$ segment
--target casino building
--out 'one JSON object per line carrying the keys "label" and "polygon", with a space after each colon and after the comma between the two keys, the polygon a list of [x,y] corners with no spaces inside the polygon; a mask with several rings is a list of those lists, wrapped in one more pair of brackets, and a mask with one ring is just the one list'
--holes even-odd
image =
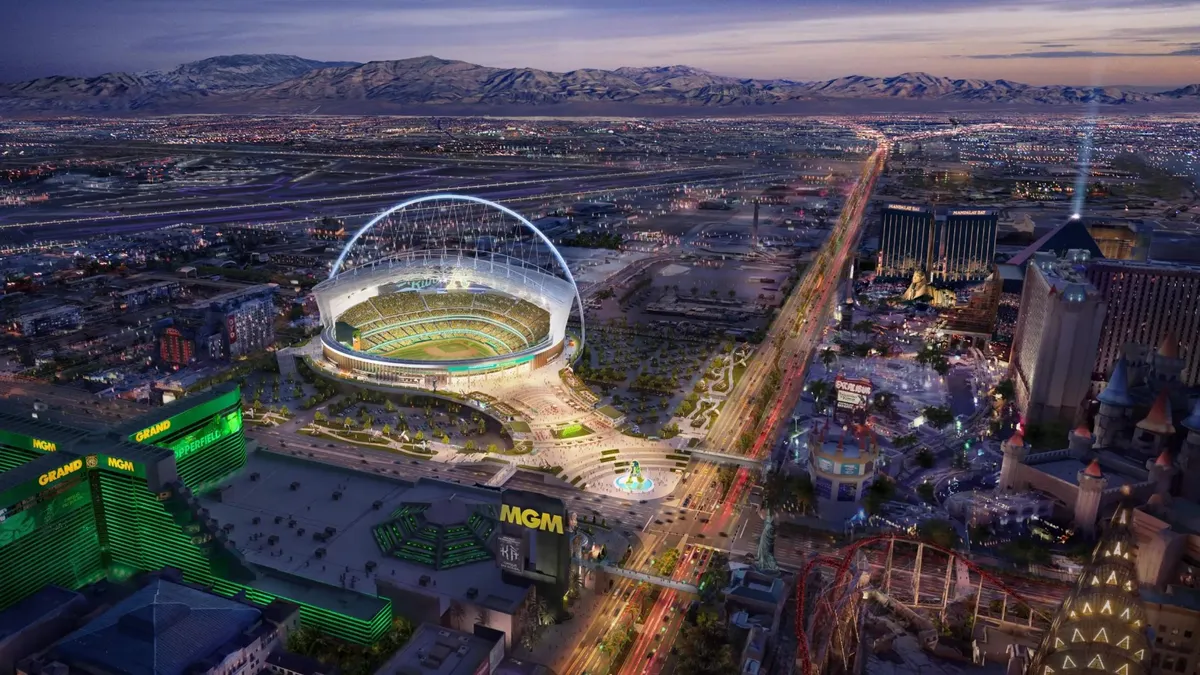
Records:
{"label": "casino building", "polygon": [[153,410],[144,415],[101,431],[79,429],[0,411],[0,576],[0,610],[52,585],[75,590],[101,579],[123,580],[136,573],[169,567],[181,570],[185,581],[201,585],[229,598],[243,591],[247,599],[263,607],[279,598],[299,605],[302,622],[344,639],[362,643],[375,641],[387,631],[393,615],[390,601],[248,563],[229,538],[230,531],[213,520],[195,497],[242,468],[247,460],[239,388],[230,384]]}
{"label": "casino building", "polygon": [[887,279],[908,279],[921,272],[932,283],[953,283],[979,281],[990,275],[994,256],[998,222],[998,212],[986,209],[940,209],[935,211],[932,207],[902,204],[893,204],[883,207],[882,216],[878,276]]}

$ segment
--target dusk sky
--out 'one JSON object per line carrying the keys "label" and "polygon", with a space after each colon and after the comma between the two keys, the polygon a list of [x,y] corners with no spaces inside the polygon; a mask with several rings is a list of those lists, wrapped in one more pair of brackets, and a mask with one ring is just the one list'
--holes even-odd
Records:
{"label": "dusk sky", "polygon": [[958,78],[1002,78],[1036,84],[1172,86],[1200,82],[1200,0],[670,0],[170,0],[36,0],[6,14],[5,57],[0,60],[0,82],[54,75],[95,75],[106,71],[168,68],[185,61],[233,53],[286,53],[315,59],[360,61],[398,59],[429,54],[498,67],[528,66],[550,70],[684,64],[731,76],[815,80],[854,74],[886,76],[914,70]]}

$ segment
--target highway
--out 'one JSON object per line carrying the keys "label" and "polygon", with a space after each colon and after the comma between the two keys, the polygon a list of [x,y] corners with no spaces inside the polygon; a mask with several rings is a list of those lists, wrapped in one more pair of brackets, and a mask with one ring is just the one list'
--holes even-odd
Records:
{"label": "highway", "polygon": [[[381,200],[393,201],[430,194],[429,187],[423,186],[418,188],[322,196],[231,204],[217,204],[201,207],[169,208],[133,213],[116,212],[70,218],[36,220],[0,224],[0,230],[69,225],[81,225],[158,218],[167,218],[177,221],[186,221],[208,216],[226,216],[240,212],[315,206]],[[532,188],[573,181],[580,183],[593,183],[604,180],[623,180],[656,176],[668,177],[677,176],[668,182],[649,184],[613,185],[558,193],[542,193],[502,198],[497,196],[493,199],[502,203],[532,199],[550,200],[575,198],[581,195],[614,192],[634,189],[642,191],[668,187],[677,187],[681,184],[695,185],[714,180],[725,181],[734,178],[749,180],[776,177],[776,173],[747,174],[739,170],[718,172],[717,176],[696,176],[697,168],[680,168],[617,172],[582,176],[578,175],[548,177],[525,180],[482,183],[449,187],[442,191],[471,194],[501,191],[527,191]],[[128,208],[137,208],[138,204],[130,204]]]}

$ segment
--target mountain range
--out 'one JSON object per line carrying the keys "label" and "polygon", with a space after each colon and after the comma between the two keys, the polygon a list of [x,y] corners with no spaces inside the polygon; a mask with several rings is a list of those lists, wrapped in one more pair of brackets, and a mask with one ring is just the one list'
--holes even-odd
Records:
{"label": "mountain range", "polygon": [[367,63],[314,61],[284,54],[220,56],[184,64],[168,71],[114,72],[88,78],[57,76],[0,85],[0,113],[72,113],[145,114],[223,112],[288,113],[317,111],[344,114],[413,111],[515,110],[528,108],[577,109],[581,103],[597,111],[614,106],[654,109],[710,109],[780,112],[807,104],[908,102],[958,106],[1014,107],[1076,105],[1092,101],[1108,106],[1200,103],[1200,83],[1158,93],[1113,87],[1035,86],[1004,80],[954,79],[917,72],[882,78],[857,75],[822,81],[763,80],[723,76],[687,66],[625,67],[612,70],[590,69],[556,72],[530,68],[496,68],[429,56]]}

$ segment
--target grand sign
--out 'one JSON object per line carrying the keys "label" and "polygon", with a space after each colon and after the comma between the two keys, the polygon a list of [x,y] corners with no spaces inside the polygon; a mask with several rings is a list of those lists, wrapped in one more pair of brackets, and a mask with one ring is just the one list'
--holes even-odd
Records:
{"label": "grand sign", "polygon": [[564,534],[563,516],[539,512],[534,509],[520,507],[502,503],[500,517],[501,522],[519,525],[530,529],[547,531],[558,534]]}
{"label": "grand sign", "polygon": [[76,459],[56,469],[47,472],[41,475],[38,480],[39,485],[43,486],[69,475],[83,468],[83,463],[82,459]]}
{"label": "grand sign", "polygon": [[171,427],[171,420],[167,419],[141,430],[134,434],[134,440],[137,442],[143,442],[156,436],[170,429]]}

